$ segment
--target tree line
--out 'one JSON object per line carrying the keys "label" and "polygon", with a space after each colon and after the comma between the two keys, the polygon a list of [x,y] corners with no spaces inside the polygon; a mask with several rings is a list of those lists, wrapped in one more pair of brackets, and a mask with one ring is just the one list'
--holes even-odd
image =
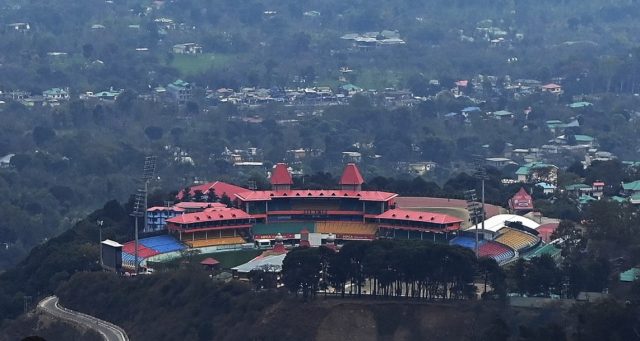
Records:
{"label": "tree line", "polygon": [[348,242],[337,252],[323,246],[319,248],[297,248],[288,253],[283,262],[282,271],[282,280],[285,287],[291,292],[296,294],[301,293],[304,299],[314,298],[320,290],[326,292],[331,288],[342,297],[349,295],[361,296],[368,295],[379,297],[403,297],[415,299],[438,299],[442,300],[469,299],[475,297],[477,289],[473,283],[477,279],[483,284],[483,294],[502,296],[505,292],[505,275],[494,259],[477,259],[471,250],[460,247],[416,241],[377,240],[372,242]]}

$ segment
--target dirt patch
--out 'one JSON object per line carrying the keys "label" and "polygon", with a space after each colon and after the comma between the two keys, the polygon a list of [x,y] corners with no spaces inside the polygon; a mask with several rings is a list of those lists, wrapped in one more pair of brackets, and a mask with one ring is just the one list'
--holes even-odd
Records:
{"label": "dirt patch", "polygon": [[322,321],[317,332],[316,340],[321,341],[348,340],[361,341],[377,340],[378,331],[376,321],[374,314],[367,306],[363,305],[346,304],[334,307]]}

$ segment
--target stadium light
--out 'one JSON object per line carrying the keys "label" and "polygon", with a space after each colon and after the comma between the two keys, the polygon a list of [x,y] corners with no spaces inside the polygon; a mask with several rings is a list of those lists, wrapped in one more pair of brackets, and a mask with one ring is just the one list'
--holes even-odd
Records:
{"label": "stadium light", "polygon": [[101,268],[103,265],[103,256],[101,242],[102,244],[102,228],[104,221],[102,220],[97,220],[96,223],[99,229],[99,239],[100,257],[100,262]]}

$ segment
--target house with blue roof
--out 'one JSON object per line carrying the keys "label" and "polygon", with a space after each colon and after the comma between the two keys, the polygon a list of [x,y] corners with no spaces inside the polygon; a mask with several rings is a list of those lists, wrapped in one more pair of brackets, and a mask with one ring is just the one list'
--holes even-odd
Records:
{"label": "house with blue roof", "polygon": [[538,182],[540,183],[536,183],[535,186],[542,188],[544,194],[553,194],[555,191],[557,187],[555,185],[545,182]]}

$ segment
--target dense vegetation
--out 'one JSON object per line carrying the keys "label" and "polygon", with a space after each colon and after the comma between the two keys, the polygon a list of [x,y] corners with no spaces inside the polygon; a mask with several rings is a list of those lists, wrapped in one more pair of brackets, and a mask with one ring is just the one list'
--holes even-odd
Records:
{"label": "dense vegetation", "polygon": [[[472,155],[498,156],[508,143],[519,148],[537,147],[553,137],[543,122],[548,119],[566,120],[576,116],[582,125],[570,133],[595,135],[603,148],[625,159],[638,159],[637,97],[624,95],[636,93],[637,52],[634,40],[639,28],[633,18],[639,9],[628,1],[562,1],[535,5],[517,1],[445,1],[374,3],[324,1],[294,4],[277,0],[232,4],[221,1],[167,1],[162,4],[143,1],[13,1],[3,1],[0,14],[1,90],[5,95],[16,89],[38,94],[51,87],[70,88],[71,100],[56,107],[28,108],[10,98],[0,107],[5,122],[0,129],[0,155],[15,154],[8,169],[0,169],[0,210],[5,218],[0,224],[0,270],[8,267],[24,257],[31,248],[64,231],[108,199],[125,200],[131,192],[144,155],[159,155],[160,182],[151,185],[176,190],[188,185],[195,179],[223,179],[246,185],[248,179],[265,181],[263,174],[239,171],[220,156],[225,149],[256,147],[267,166],[285,158],[287,149],[305,148],[321,150],[323,154],[306,160],[302,166],[306,173],[339,172],[342,151],[361,151],[365,175],[396,176],[405,172],[398,163],[430,160],[438,163],[436,171],[427,175],[427,181],[436,181],[444,191],[405,190],[410,194],[439,192],[452,196],[444,181],[465,168]],[[260,86],[267,87],[338,85],[342,65],[354,70],[344,80],[368,88],[409,88],[415,95],[429,96],[450,88],[455,80],[482,74],[504,79],[531,78],[546,82],[562,77],[565,94],[559,98],[542,94],[516,99],[490,89],[473,91],[484,101],[480,105],[463,96],[457,99],[446,93],[409,108],[383,108],[375,100],[355,96],[349,105],[326,108],[293,108],[275,104],[259,109],[241,109],[229,104],[213,107],[204,97],[206,90],[222,87]],[[179,108],[175,103],[149,102],[137,98],[157,86],[165,86],[179,77],[196,84],[193,101]],[[365,51],[355,49],[340,36],[353,32],[380,31],[397,30],[406,44]],[[476,104],[486,111],[508,109],[517,114],[532,106],[534,112],[511,121],[494,121],[475,115],[468,123],[443,119],[444,114]],[[126,89],[115,103],[77,100],[80,93],[110,89]],[[206,53],[198,56],[172,55],[172,45],[191,41],[202,45]],[[505,31],[508,44],[492,48],[482,32],[491,27]],[[565,107],[573,95],[589,95],[596,105],[576,111]],[[194,165],[177,162],[176,155],[186,151]],[[8,24],[29,23],[29,30],[21,32]],[[241,119],[258,116],[264,121],[250,124]],[[504,195],[492,197],[492,202],[504,202]],[[292,125],[280,123],[289,120],[299,121]],[[518,63],[505,62],[517,56]],[[428,83],[434,78],[440,85]]]}
{"label": "dense vegetation", "polygon": [[[364,291],[373,296],[437,299],[459,299],[475,297],[476,288],[468,284],[473,282],[476,273],[482,273],[496,296],[505,295],[504,274],[494,260],[477,260],[471,250],[465,248],[419,242],[403,242],[388,240],[379,240],[374,242],[348,243],[337,253],[325,247],[296,249],[287,254],[282,269],[284,285],[293,293],[301,292],[304,298],[314,297],[319,290],[330,286],[344,297],[348,287],[348,293],[360,297]],[[484,288],[486,294],[486,284]]]}

